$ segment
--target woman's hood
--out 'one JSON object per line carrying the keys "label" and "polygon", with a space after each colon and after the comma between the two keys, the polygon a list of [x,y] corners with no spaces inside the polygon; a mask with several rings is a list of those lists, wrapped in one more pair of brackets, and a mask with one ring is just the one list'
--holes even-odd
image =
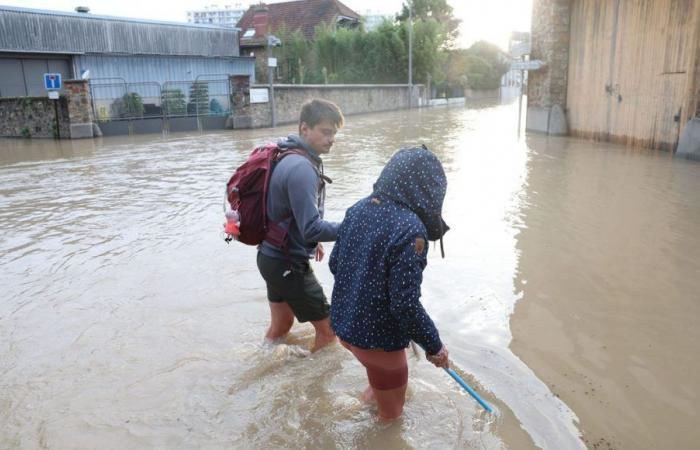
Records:
{"label": "woman's hood", "polygon": [[404,205],[416,213],[426,227],[429,241],[440,239],[449,228],[442,219],[441,213],[446,192],[447,180],[441,163],[433,153],[424,147],[402,149],[396,152],[384,168],[374,186],[374,196],[384,197]]}

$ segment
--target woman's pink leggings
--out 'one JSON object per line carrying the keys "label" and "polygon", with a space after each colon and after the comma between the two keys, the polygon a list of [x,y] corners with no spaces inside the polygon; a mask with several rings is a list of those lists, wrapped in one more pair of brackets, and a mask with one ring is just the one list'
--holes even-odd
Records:
{"label": "woman's pink leggings", "polygon": [[405,349],[394,351],[386,351],[379,349],[362,349],[346,342],[341,339],[341,344],[353,354],[366,369],[367,374],[370,386],[374,389],[381,390],[387,390],[399,388],[407,384],[408,378],[408,367]]}

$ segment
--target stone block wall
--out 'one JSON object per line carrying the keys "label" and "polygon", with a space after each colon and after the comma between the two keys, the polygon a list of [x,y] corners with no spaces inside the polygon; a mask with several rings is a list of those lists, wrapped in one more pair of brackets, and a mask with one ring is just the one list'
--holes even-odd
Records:
{"label": "stone block wall", "polygon": [[565,106],[566,102],[569,55],[571,0],[535,0],[533,5],[531,49],[530,59],[545,61],[545,67],[537,71],[533,71],[528,74],[528,106],[549,107],[554,105]]}
{"label": "stone block wall", "polygon": [[[409,91],[407,85],[274,85],[275,98],[276,120],[278,125],[298,122],[299,111],[304,102],[313,98],[322,98],[336,103],[341,109],[344,115],[404,109],[409,108]],[[249,113],[252,128],[271,126],[270,103],[249,104],[249,109],[245,110]],[[412,105],[416,107],[424,103],[423,98],[425,90],[423,85],[415,85]],[[253,88],[269,88],[264,85],[257,85]]]}
{"label": "stone block wall", "polygon": [[565,115],[567,98],[570,36],[571,0],[534,0],[532,18],[531,50],[530,59],[543,61],[545,65],[542,69],[528,72],[528,107],[527,130],[542,132],[550,134],[567,134],[568,130]]}
{"label": "stone block wall", "polygon": [[93,138],[93,113],[91,105],[91,98],[89,90],[89,82],[86,80],[67,80],[63,82],[67,100],[70,123],[70,136],[72,139],[85,138]]}
{"label": "stone block wall", "polygon": [[[68,102],[66,98],[62,97],[58,100],[51,100],[45,97],[20,97],[18,98],[0,98],[0,136],[7,137],[46,138],[57,138],[60,131],[60,137],[65,138],[70,136],[70,124]],[[58,103],[58,130],[56,126],[56,106],[54,102]]]}

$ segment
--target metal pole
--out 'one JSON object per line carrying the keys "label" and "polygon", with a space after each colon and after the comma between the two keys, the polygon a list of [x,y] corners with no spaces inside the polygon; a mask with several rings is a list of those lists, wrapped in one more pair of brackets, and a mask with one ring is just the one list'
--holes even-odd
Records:
{"label": "metal pole", "polygon": [[273,80],[274,68],[269,66],[268,71],[269,82],[269,86],[271,117],[271,125],[273,128],[276,127],[276,118],[275,105],[274,84]]}
{"label": "metal pole", "polygon": [[[520,83],[521,81],[520,88],[519,106],[518,125],[518,130],[517,135],[519,139],[521,132],[522,107],[522,106],[524,90],[525,85],[524,84],[524,75],[525,71],[521,70],[520,72],[521,76]],[[524,54],[521,58],[524,62],[525,58],[525,55]]]}
{"label": "metal pole", "polygon": [[518,126],[518,137],[520,137],[521,129],[522,104],[523,100],[523,94],[524,86],[523,82],[524,78],[523,73],[524,75],[524,71],[521,70],[521,81],[520,90],[519,105]]}
{"label": "metal pole", "polygon": [[56,131],[57,139],[61,139],[60,131],[60,127],[58,109],[58,104],[59,100],[54,100],[55,117],[56,123]]}
{"label": "metal pole", "polygon": [[409,95],[408,104],[410,110],[412,107],[413,90],[412,71],[412,33],[413,29],[412,14],[412,6],[411,1],[408,2],[409,16],[409,28],[408,33],[409,39],[408,62],[409,60],[408,73]]}

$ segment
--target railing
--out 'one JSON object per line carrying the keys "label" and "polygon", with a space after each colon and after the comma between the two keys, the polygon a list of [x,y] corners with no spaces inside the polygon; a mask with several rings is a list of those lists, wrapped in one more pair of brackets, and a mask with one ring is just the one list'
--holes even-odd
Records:
{"label": "railing", "polygon": [[167,81],[162,84],[155,82],[140,82],[130,83],[120,78],[100,78],[90,80],[93,113],[98,122],[158,118],[164,119],[182,117],[227,116],[231,114],[230,84],[227,75],[218,75],[227,77],[223,79],[198,79],[194,81]]}

